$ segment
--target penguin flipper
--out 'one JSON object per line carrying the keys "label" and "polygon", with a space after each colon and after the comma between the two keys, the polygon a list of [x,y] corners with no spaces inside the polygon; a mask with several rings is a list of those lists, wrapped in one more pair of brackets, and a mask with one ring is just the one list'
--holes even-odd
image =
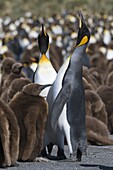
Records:
{"label": "penguin flipper", "polygon": [[54,129],[55,131],[59,117],[62,111],[64,106],[67,102],[71,94],[71,87],[69,83],[67,84],[65,84],[61,90],[59,92],[53,104],[53,106],[51,114],[51,120],[50,121],[52,129]]}

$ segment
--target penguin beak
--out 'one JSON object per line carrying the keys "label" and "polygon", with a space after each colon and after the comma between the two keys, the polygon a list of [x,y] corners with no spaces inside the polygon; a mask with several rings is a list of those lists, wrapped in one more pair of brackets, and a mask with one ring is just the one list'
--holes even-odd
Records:
{"label": "penguin beak", "polygon": [[46,33],[44,31],[44,24],[42,22],[42,34],[46,36]]}
{"label": "penguin beak", "polygon": [[37,89],[41,90],[45,89],[47,87],[52,86],[52,84],[48,84],[46,85],[39,85],[41,86]]}
{"label": "penguin beak", "polygon": [[85,23],[85,21],[81,12],[79,10],[78,12],[79,26],[78,36],[77,39],[76,48],[83,45],[87,44],[90,38],[90,33],[88,28]]}
{"label": "penguin beak", "polygon": [[23,68],[23,64],[21,64],[17,67],[21,69]]}
{"label": "penguin beak", "polygon": [[79,28],[82,28],[84,25],[84,19],[82,14],[81,11],[78,11],[78,15],[79,23]]}

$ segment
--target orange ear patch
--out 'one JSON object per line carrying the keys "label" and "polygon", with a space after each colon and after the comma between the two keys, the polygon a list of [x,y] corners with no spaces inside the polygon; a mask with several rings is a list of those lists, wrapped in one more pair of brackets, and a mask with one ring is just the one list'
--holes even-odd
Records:
{"label": "orange ear patch", "polygon": [[86,36],[84,36],[81,41],[78,45],[77,47],[81,46],[82,45],[87,43],[88,41],[88,37]]}

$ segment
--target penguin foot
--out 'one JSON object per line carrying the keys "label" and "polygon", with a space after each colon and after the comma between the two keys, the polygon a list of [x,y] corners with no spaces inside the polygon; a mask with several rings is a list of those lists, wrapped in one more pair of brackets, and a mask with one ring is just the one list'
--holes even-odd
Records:
{"label": "penguin foot", "polygon": [[80,162],[82,157],[82,153],[80,149],[78,147],[77,152],[77,157],[76,161]]}
{"label": "penguin foot", "polygon": [[50,160],[46,158],[40,157],[36,157],[35,162],[49,162]]}
{"label": "penguin foot", "polygon": [[58,149],[57,156],[58,160],[62,160],[67,158],[64,153],[64,150],[59,148]]}
{"label": "penguin foot", "polygon": [[43,157],[47,157],[47,155],[46,148],[44,148],[43,150],[42,148],[41,155]]}
{"label": "penguin foot", "polygon": [[76,155],[74,152],[74,154],[70,154],[70,162],[72,160],[73,161],[80,162],[82,157],[82,153],[80,149],[78,147]]}
{"label": "penguin foot", "polygon": [[48,154],[50,155],[52,151],[53,147],[53,144],[51,142],[48,146],[47,144]]}

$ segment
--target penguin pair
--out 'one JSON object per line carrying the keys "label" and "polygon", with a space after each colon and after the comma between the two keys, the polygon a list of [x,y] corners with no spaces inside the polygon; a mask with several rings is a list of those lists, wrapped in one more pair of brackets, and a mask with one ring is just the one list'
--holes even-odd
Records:
{"label": "penguin pair", "polygon": [[66,158],[64,154],[64,135],[66,138],[69,149],[70,154],[70,158],[75,160],[77,158],[78,161],[80,161],[83,153],[86,152],[87,144],[86,130],[85,121],[85,96],[82,78],[83,56],[84,58],[85,51],[90,38],[90,33],[86,25],[82,15],[83,14],[79,13],[79,28],[77,42],[75,49],[73,53],[65,62],[60,69],[54,82],[48,93],[47,99],[49,107],[49,113],[48,118],[46,124],[44,142],[44,147],[51,143],[56,144],[59,148],[57,156],[61,156],[62,158]]}

